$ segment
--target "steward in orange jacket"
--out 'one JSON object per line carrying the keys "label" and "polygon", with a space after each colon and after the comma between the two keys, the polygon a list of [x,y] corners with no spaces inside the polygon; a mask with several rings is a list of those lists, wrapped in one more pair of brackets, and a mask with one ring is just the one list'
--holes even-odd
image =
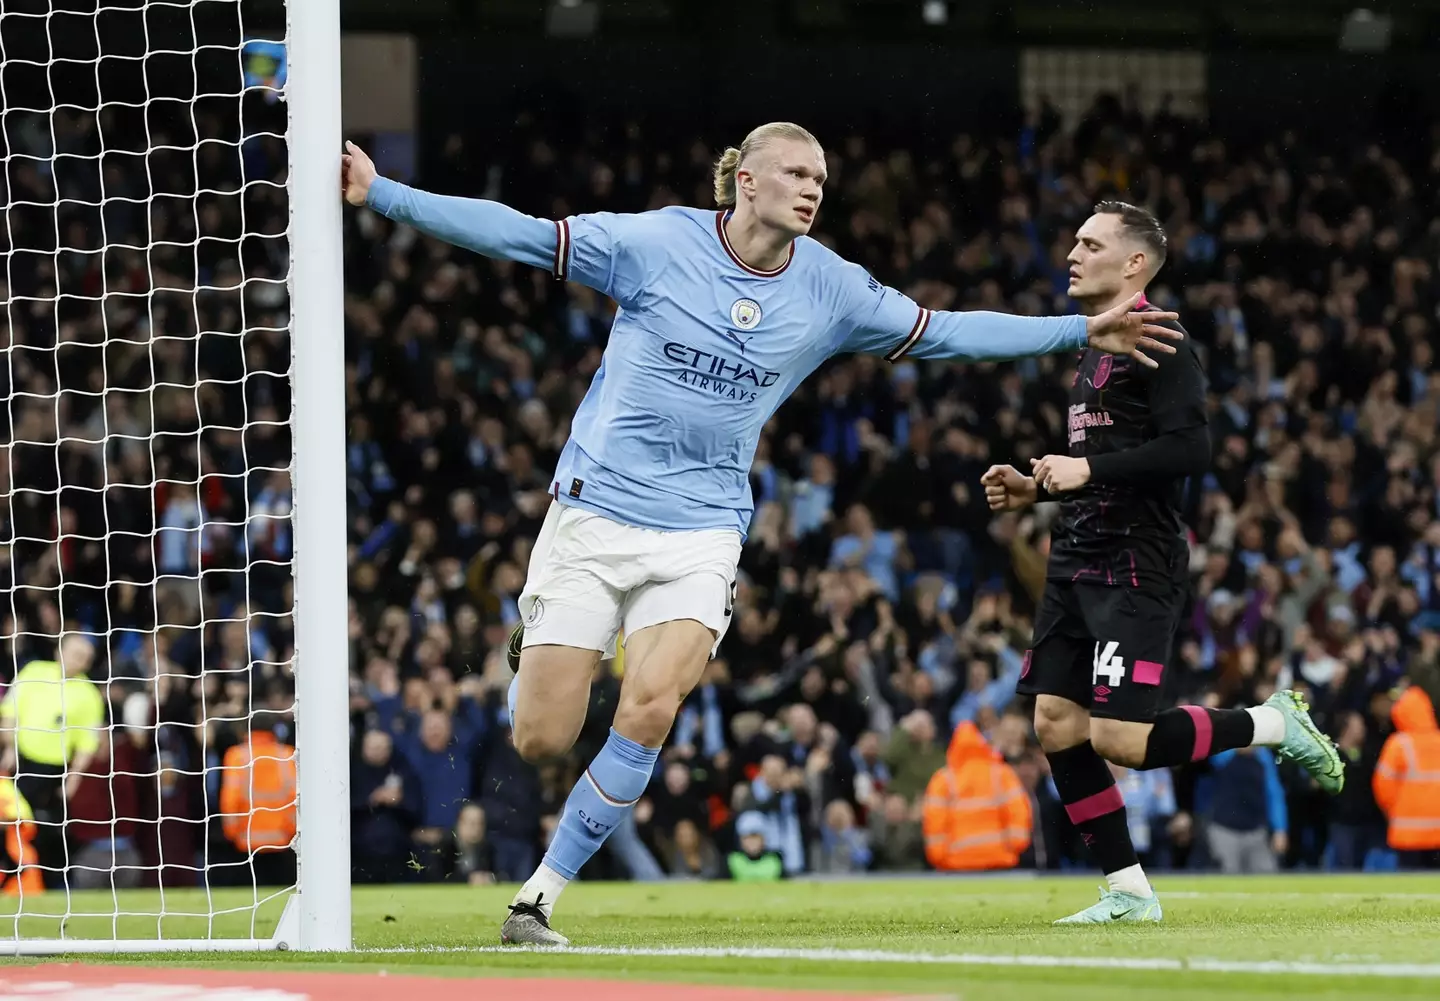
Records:
{"label": "steward in orange jacket", "polygon": [[289,846],[296,832],[297,824],[295,747],[280,742],[269,730],[252,729],[248,740],[229,749],[223,758],[220,797],[223,833],[240,852],[283,850]]}
{"label": "steward in orange jacket", "polygon": [[1373,779],[1373,791],[1378,805],[1389,821],[1388,845],[1399,852],[1440,852],[1440,729],[1431,699],[1419,686],[1411,685],[1394,704],[1391,715],[1396,729],[1383,746]]}
{"label": "steward in orange jacket", "polygon": [[1031,841],[1032,813],[1029,799],[1016,774],[987,743],[973,723],[963,722],[955,730],[947,752],[947,765],[933,775],[926,789],[923,811],[926,859],[938,870],[986,870],[1014,868]]}
{"label": "steward in orange jacket", "polygon": [[0,894],[9,896],[42,894],[45,888],[34,841],[36,831],[31,808],[12,780],[0,775]]}

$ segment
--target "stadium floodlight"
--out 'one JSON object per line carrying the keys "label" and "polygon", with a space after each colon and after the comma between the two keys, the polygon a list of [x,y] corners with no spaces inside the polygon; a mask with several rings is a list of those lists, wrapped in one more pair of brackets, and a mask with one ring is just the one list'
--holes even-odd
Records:
{"label": "stadium floodlight", "polygon": [[942,26],[948,23],[949,15],[949,7],[948,0],[925,0],[922,4],[922,19],[926,25]]}
{"label": "stadium floodlight", "polygon": [[1389,47],[1394,20],[1388,15],[1377,14],[1367,8],[1357,8],[1346,16],[1340,31],[1339,47],[1342,51],[1375,53],[1386,51]]}
{"label": "stadium floodlight", "polygon": [[556,37],[587,37],[593,35],[598,28],[600,13],[599,0],[554,0],[549,7],[546,20],[546,34]]}
{"label": "stadium floodlight", "polygon": [[[110,816],[90,823],[112,864],[79,863],[68,798],[35,814],[25,838],[49,836],[55,886],[36,888],[43,852],[0,900],[0,955],[351,948],[345,504],[339,0],[288,0],[284,29],[251,23],[252,0],[113,0],[63,5],[44,0],[3,0],[0,4],[0,301],[7,393],[0,490],[10,534],[1,540],[14,580],[0,606],[17,666],[49,659],[63,633],[88,634],[98,654],[90,677],[112,700],[111,722],[93,736],[108,767],[88,769]],[[280,783],[299,872],[288,885],[270,886],[252,849],[216,860],[206,832],[225,826],[213,734],[220,726],[243,741],[260,719],[288,718],[293,704],[297,773]],[[7,792],[33,778],[21,753],[15,786],[0,772],[0,836],[21,830]],[[164,802],[177,781],[203,793],[204,813],[177,817]],[[116,831],[149,823],[151,845],[119,862]],[[184,715],[154,716],[178,691],[195,700]],[[124,769],[110,747],[132,747],[143,768]],[[240,825],[256,823],[255,768]],[[179,842],[155,825],[156,801]]]}

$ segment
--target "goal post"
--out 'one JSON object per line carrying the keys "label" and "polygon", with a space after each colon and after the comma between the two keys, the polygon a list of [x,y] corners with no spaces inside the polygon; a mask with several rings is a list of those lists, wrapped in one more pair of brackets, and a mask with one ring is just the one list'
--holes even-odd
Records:
{"label": "goal post", "polygon": [[[304,950],[347,950],[351,947],[348,636],[348,592],[347,587],[343,259],[339,164],[341,145],[341,54],[338,0],[288,0],[290,75],[288,79],[291,279],[294,426],[297,749],[299,790],[299,885],[295,947]],[[292,932],[283,920],[279,934]]]}
{"label": "goal post", "polygon": [[0,732],[0,955],[351,949],[349,711],[343,251],[339,175],[341,144],[340,0],[0,0],[0,371],[7,389],[0,426]]}

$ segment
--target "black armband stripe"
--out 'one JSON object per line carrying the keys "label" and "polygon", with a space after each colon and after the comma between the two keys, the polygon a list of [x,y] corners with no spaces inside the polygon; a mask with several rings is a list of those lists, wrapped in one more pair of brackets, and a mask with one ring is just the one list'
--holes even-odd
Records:
{"label": "black armband stripe", "polygon": [[921,339],[930,321],[931,311],[925,308],[921,307],[915,324],[905,340],[898,347],[885,357],[888,362],[895,363],[905,357]]}
{"label": "black armband stripe", "polygon": [[557,240],[554,260],[552,271],[557,281],[564,281],[568,279],[568,269],[571,244],[568,220],[557,220],[555,224],[557,231]]}

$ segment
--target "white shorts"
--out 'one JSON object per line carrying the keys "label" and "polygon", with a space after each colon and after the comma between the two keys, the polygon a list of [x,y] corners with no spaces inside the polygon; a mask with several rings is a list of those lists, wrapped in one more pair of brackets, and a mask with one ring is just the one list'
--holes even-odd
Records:
{"label": "white shorts", "polygon": [[740,534],[733,530],[662,531],[625,525],[577,507],[552,502],[531,554],[526,583],[517,603],[525,628],[522,646],[559,645],[595,650],[613,658],[620,629],[628,636],[650,626],[681,619],[696,619],[716,634],[712,658],[732,619],[735,579],[742,546]]}

